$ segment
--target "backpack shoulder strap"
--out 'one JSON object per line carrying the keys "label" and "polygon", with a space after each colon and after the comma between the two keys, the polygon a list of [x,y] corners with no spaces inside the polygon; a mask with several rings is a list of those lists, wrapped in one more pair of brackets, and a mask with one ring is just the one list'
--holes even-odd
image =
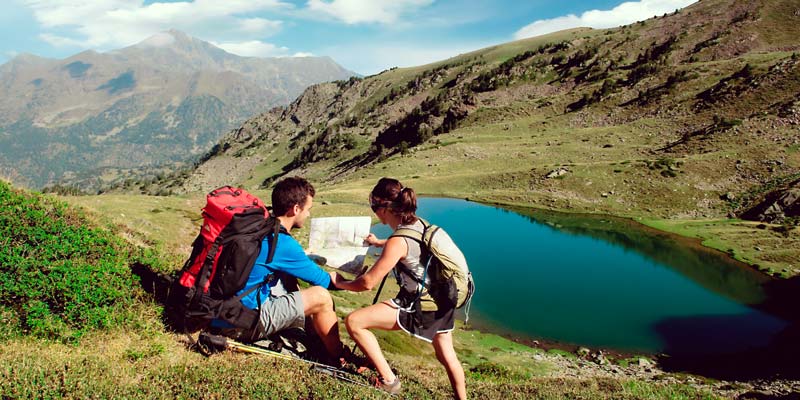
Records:
{"label": "backpack shoulder strap", "polygon": [[278,219],[270,216],[270,223],[274,224],[271,230],[272,236],[270,243],[270,248],[266,262],[268,265],[273,259],[274,255],[278,242],[278,237],[281,232],[286,232],[285,228],[283,227]]}
{"label": "backpack shoulder strap", "polygon": [[429,240],[426,240],[426,236],[432,236],[428,234],[429,231],[438,229],[438,227],[429,223],[425,220],[421,218],[419,219],[423,226],[423,232],[419,232],[416,230],[409,228],[400,228],[395,231],[390,237],[403,237],[411,239],[416,241],[425,247],[428,247]]}

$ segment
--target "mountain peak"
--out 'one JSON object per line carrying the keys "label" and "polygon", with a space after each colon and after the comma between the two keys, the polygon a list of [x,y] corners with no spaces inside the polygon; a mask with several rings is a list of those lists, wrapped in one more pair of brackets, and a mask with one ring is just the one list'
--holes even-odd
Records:
{"label": "mountain peak", "polygon": [[170,30],[157,33],[145,39],[133,46],[140,47],[184,47],[187,45],[198,43],[207,43],[192,37],[181,31],[174,29],[170,29]]}

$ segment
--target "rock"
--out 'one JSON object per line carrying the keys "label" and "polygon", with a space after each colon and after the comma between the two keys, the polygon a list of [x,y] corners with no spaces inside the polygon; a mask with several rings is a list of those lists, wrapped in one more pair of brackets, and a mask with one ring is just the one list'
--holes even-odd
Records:
{"label": "rock", "polygon": [[[800,216],[800,187],[790,188],[769,193],[762,202],[753,207],[742,214],[742,219],[767,222],[779,223],[788,217]],[[799,183],[795,181],[795,186]]]}
{"label": "rock", "polygon": [[583,347],[580,347],[576,352],[577,355],[581,357],[584,357],[590,354],[591,352],[591,350],[587,348]]}
{"label": "rock", "polygon": [[605,192],[604,192],[600,194],[602,195],[601,196],[605,198],[609,197],[609,194]]}
{"label": "rock", "polygon": [[645,358],[639,358],[638,361],[638,365],[641,367],[652,367],[653,364],[649,359]]}
{"label": "rock", "polygon": [[735,194],[731,192],[728,192],[719,197],[723,200],[727,201],[731,201],[735,200],[736,196]]}
{"label": "rock", "polygon": [[599,365],[605,365],[610,364],[608,360],[602,352],[603,351],[598,351],[597,353],[593,354],[592,359],[593,357],[594,362],[598,364]]}
{"label": "rock", "polygon": [[559,177],[569,173],[569,170],[565,168],[562,167],[555,170],[549,172],[546,176],[547,180],[548,179]]}
{"label": "rock", "polygon": [[322,201],[321,204],[324,205],[330,205],[330,202],[328,201]]}

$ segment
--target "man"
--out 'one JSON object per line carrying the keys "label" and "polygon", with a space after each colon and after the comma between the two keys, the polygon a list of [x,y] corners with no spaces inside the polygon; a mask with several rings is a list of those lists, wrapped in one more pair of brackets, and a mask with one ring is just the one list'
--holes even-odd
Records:
{"label": "man", "polygon": [[[337,317],[334,310],[333,301],[327,289],[330,285],[330,275],[308,258],[301,246],[290,234],[293,228],[301,228],[310,215],[315,190],[309,182],[299,177],[289,177],[278,182],[272,192],[272,201],[273,213],[280,221],[281,229],[272,262],[266,263],[272,236],[272,232],[262,241],[261,250],[246,283],[245,288],[250,288],[267,281],[265,285],[242,298],[242,303],[247,307],[255,310],[260,308],[260,326],[254,331],[243,331],[231,329],[222,321],[216,320],[211,324],[221,333],[227,336],[249,340],[259,340],[287,328],[304,326],[305,318],[309,317],[314,328],[332,360],[338,360],[343,354],[343,348],[339,335]],[[306,289],[297,289],[296,285],[286,285],[287,292],[283,288],[282,281],[294,281],[295,277],[314,285]]]}

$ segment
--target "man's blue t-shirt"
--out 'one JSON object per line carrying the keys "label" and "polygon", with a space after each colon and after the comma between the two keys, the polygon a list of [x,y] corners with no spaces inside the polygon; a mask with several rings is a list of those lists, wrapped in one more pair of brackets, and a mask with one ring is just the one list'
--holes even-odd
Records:
{"label": "man's blue t-shirt", "polygon": [[[281,232],[277,242],[276,249],[271,263],[266,265],[266,260],[269,253],[270,244],[273,233],[269,234],[262,242],[260,253],[255,262],[244,289],[238,292],[237,295],[246,291],[256,285],[261,284],[268,275],[281,271],[311,284],[328,288],[330,284],[330,276],[307,256],[301,246],[291,235]],[[271,285],[263,285],[261,289],[253,291],[242,299],[242,304],[251,309],[258,309],[258,304],[257,300],[260,292],[261,303],[270,299]],[[273,286],[277,283],[273,280],[270,284]]]}

